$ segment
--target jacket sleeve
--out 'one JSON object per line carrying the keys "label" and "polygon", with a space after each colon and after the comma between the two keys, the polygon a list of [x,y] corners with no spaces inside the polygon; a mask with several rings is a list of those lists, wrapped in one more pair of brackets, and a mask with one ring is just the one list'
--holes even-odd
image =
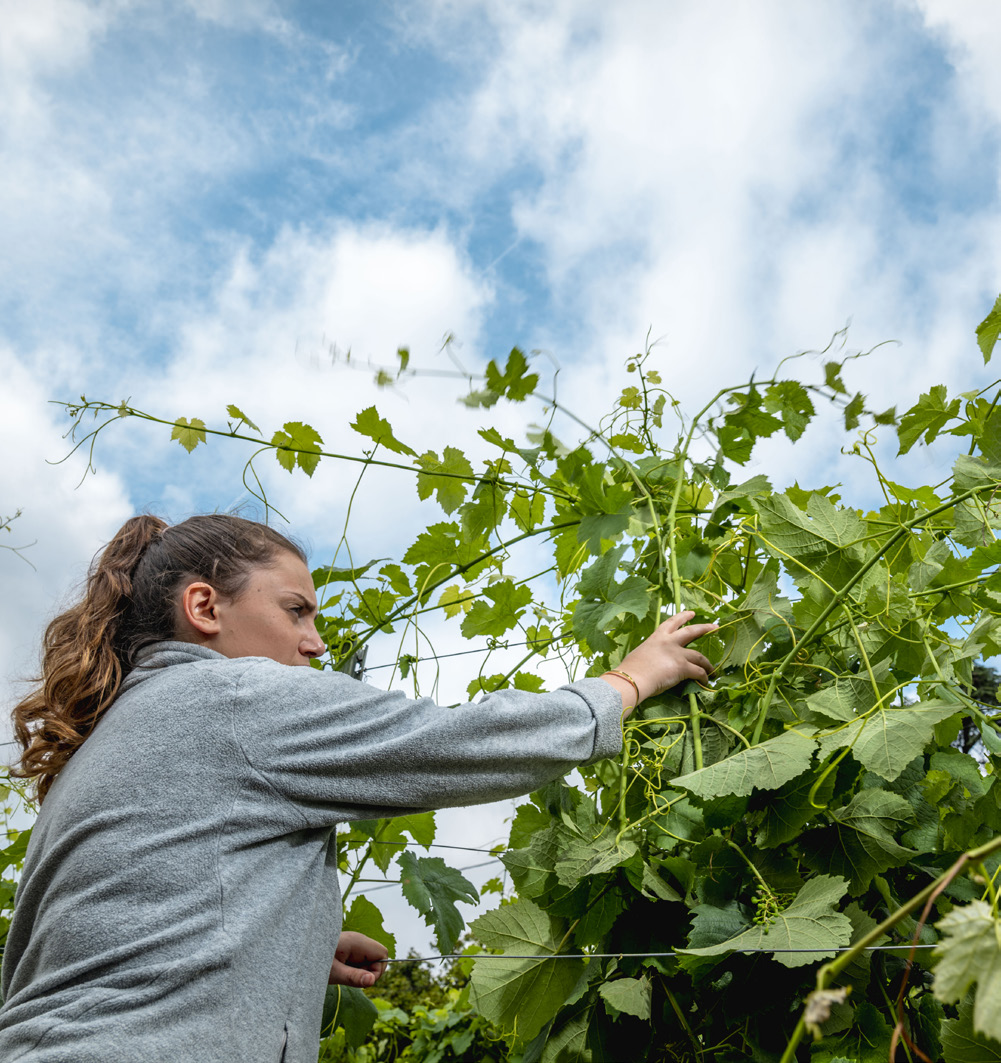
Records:
{"label": "jacket sleeve", "polygon": [[340,674],[255,659],[239,679],[234,698],[233,731],[249,764],[279,795],[332,821],[384,817],[439,808],[482,803],[528,793],[579,765],[614,755],[621,749],[621,696],[600,678],[585,679],[544,694],[507,689],[483,696],[480,701],[446,709],[427,699],[410,699],[400,692],[386,692]]}

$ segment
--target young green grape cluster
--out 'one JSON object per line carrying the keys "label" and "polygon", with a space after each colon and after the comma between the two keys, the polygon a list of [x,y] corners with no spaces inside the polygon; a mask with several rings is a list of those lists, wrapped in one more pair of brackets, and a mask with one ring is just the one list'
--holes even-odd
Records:
{"label": "young green grape cluster", "polygon": [[768,924],[787,908],[795,897],[795,893],[781,893],[777,894],[763,886],[759,886],[752,898],[755,909],[753,920],[755,925],[764,926]]}

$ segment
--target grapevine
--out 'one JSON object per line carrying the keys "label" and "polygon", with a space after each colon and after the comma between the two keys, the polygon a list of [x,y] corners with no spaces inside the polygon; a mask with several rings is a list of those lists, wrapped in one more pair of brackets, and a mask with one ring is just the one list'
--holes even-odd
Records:
{"label": "grapevine", "polygon": [[[107,427],[137,418],[163,423],[185,448],[253,445],[244,480],[262,491],[256,468],[270,454],[292,475],[311,477],[319,462],[351,459],[365,478],[410,470],[420,495],[441,509],[397,559],[318,568],[330,668],[381,631],[398,635],[398,664],[415,685],[427,613],[443,614],[484,651],[469,684],[469,697],[508,686],[539,691],[538,661],[560,661],[570,679],[611,669],[668,614],[684,607],[720,627],[699,646],[718,667],[709,688],[690,683],[646,702],[625,727],[621,758],[582,767],[578,778],[553,782],[518,809],[503,859],[514,893],[470,926],[482,950],[462,999],[505,1035],[513,1058],[533,1061],[641,1059],[690,1061],[886,1059],[895,1043],[956,1063],[970,1044],[1001,1052],[1000,986],[977,978],[1001,962],[998,905],[1001,741],[992,706],[973,696],[975,666],[1001,652],[1001,419],[998,384],[956,395],[934,386],[902,413],[876,410],[845,382],[857,359],[840,333],[825,351],[780,364],[772,375],[719,390],[688,418],[667,390],[649,349],[627,360],[628,382],[608,415],[591,428],[540,386],[527,358],[517,349],[464,399],[486,411],[499,400],[541,403],[545,424],[517,443],[490,424],[480,432],[489,454],[478,467],[454,446],[418,455],[371,406],[351,425],[366,442],[360,456],[327,451],[317,429],[291,421],[269,435],[233,406],[229,428],[86,398],[69,406],[80,444],[91,449]],[[417,902],[443,954],[455,948],[454,903],[473,889],[460,873],[399,846],[428,846],[435,839],[433,815],[355,824],[338,837],[338,858],[350,883],[371,866],[420,877],[432,902]],[[799,443],[814,420],[837,418],[871,488],[853,498],[832,485],[778,485],[744,468],[764,438]],[[938,463],[950,443],[955,451],[938,485],[896,483],[884,453],[891,439],[900,455],[925,447]],[[388,940],[375,904],[352,893],[345,925]],[[520,550],[545,541],[551,561],[542,571],[522,566]],[[957,970],[959,922],[975,943],[976,964]],[[974,756],[952,745],[961,728],[979,734]],[[517,642],[524,652],[491,672],[492,655]],[[567,446],[554,430],[569,423],[582,438]],[[913,972],[902,959],[917,934]]]}

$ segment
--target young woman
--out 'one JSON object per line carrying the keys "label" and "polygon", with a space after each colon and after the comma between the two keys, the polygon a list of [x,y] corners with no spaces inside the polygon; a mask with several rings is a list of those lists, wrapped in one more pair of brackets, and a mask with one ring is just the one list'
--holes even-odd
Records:
{"label": "young woman", "polygon": [[45,637],[41,686],[13,710],[23,776],[34,778],[43,805],[32,834],[3,961],[0,1057],[6,1063],[229,1063],[315,1063],[325,983],[371,985],[382,971],[383,947],[360,935],[343,934],[333,836],[337,823],[482,802],[525,794],[584,762],[615,755],[621,746],[621,721],[637,702],[688,677],[704,682],[712,666],[688,645],[714,625],[687,625],[692,613],[672,618],[622,661],[622,673],[585,679],[542,695],[506,689],[453,709],[373,688],[344,675],[304,667],[325,649],[315,627],[317,603],[305,556],[295,544],[266,526],[231,516],[210,514],[172,526],[147,515],[128,520],[92,566],[82,601],[51,622]]}

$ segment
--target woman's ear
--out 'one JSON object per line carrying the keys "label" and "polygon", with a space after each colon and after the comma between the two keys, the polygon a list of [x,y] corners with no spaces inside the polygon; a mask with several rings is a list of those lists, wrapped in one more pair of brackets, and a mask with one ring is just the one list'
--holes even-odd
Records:
{"label": "woman's ear", "polygon": [[185,586],[180,598],[180,621],[200,635],[209,636],[218,634],[220,630],[220,622],[218,612],[219,597],[217,591],[210,584],[203,582],[194,582]]}

